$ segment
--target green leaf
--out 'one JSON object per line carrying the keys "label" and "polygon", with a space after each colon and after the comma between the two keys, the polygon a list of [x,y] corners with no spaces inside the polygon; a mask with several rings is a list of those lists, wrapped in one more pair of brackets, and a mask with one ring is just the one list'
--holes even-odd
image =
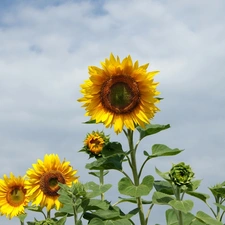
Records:
{"label": "green leaf", "polygon": [[143,128],[139,126],[137,128],[138,132],[139,130],[140,136],[140,140],[147,136],[152,135],[166,129],[170,128],[170,125],[169,124],[165,125],[153,124],[148,124],[144,127],[146,128]]}
{"label": "green leaf", "polygon": [[29,209],[27,210],[38,212],[42,212],[42,208],[39,206],[29,206],[25,208]]}
{"label": "green leaf", "polygon": [[194,205],[193,201],[189,200],[181,200],[183,201],[175,200],[176,199],[172,200],[169,203],[169,205],[173,207],[173,208],[182,212],[187,213],[192,209]]}
{"label": "green leaf", "polygon": [[225,206],[217,203],[214,203],[214,204],[224,211],[225,211]]}
{"label": "green leaf", "polygon": [[131,210],[129,213],[122,217],[125,219],[125,218],[128,219],[129,219],[138,213],[140,210],[139,208],[134,208],[136,209]]}
{"label": "green leaf", "polygon": [[154,192],[153,196],[152,197],[152,202],[155,204],[164,205],[168,205],[168,204],[171,200],[175,200],[173,199],[175,198],[170,195],[160,192]]}
{"label": "green leaf", "polygon": [[101,209],[99,210],[95,210],[97,211],[93,212],[93,215],[95,215],[101,218],[102,219],[107,220],[105,219],[109,220],[108,219],[118,218],[120,216],[120,212],[113,209],[101,210]]}
{"label": "green leaf", "polygon": [[218,221],[215,219],[211,217],[207,214],[201,211],[198,211],[196,215],[196,218],[202,222],[203,222],[208,225],[213,225],[211,224],[216,225],[223,225],[223,223],[219,221]]}
{"label": "green leaf", "polygon": [[[100,176],[100,172],[89,172],[89,174],[99,178]],[[109,172],[110,171],[103,171],[103,176],[106,176]]]}
{"label": "green leaf", "polygon": [[93,218],[89,223],[88,225],[104,225],[104,223],[101,219],[97,218]]}
{"label": "green leaf", "polygon": [[152,189],[153,185],[154,179],[151,175],[147,175],[149,176],[144,177],[141,184],[137,186],[134,185],[129,178],[125,177],[120,180],[118,184],[118,188],[120,193],[126,195],[134,197],[138,197],[146,195],[148,195]]}
{"label": "green leaf", "polygon": [[154,187],[156,190],[156,191],[171,195],[175,194],[174,193],[171,185],[168,181],[161,180],[163,181],[157,180],[159,181],[154,181]]}
{"label": "green leaf", "polygon": [[61,215],[60,214],[62,215],[66,213],[67,214],[74,214],[73,205],[71,204],[64,204],[63,207],[61,207],[59,211],[55,213],[57,217]]}
{"label": "green leaf", "polygon": [[127,219],[119,219],[117,220],[108,220],[104,221],[104,225],[131,225],[131,222]]}
{"label": "green leaf", "polygon": [[[183,223],[185,225],[203,225],[206,223],[203,223],[195,219],[195,216],[193,214],[189,213],[186,214],[182,213]],[[176,213],[174,209],[168,209],[166,212],[166,217],[167,225],[179,225]]]}
{"label": "green leaf", "polygon": [[192,184],[188,186],[188,191],[195,191],[200,185],[202,180],[192,180],[191,183]]}
{"label": "green leaf", "polygon": [[85,211],[90,210],[99,210],[97,209],[107,210],[109,207],[109,203],[108,203],[105,201],[103,201],[99,199],[87,199],[83,201],[82,206],[83,207]]}
{"label": "green leaf", "polygon": [[215,197],[216,196],[220,196],[224,198],[225,198],[225,188],[220,187],[218,188],[209,188]]}
{"label": "green leaf", "polygon": [[92,181],[90,182],[89,182],[84,185],[86,190],[90,190],[93,192],[87,192],[87,197],[89,198],[93,198],[102,194],[103,193],[104,193],[112,187],[112,184],[109,184],[99,185]]}
{"label": "green leaf", "polygon": [[67,217],[68,216],[65,216],[63,217],[54,224],[56,225],[64,225],[66,221]]}
{"label": "green leaf", "polygon": [[[137,204],[137,199],[133,197],[134,198],[125,198],[119,197],[120,200],[121,198],[120,202],[128,202],[132,203]],[[153,202],[151,201],[146,200],[142,199],[141,199],[143,205],[144,204],[150,204]]]}
{"label": "green leaf", "polygon": [[179,148],[172,149],[166,146],[167,145],[160,144],[156,144],[152,146],[152,155],[149,156],[152,157],[167,156],[171,156],[176,155],[183,151],[184,150],[177,149]]}
{"label": "green leaf", "polygon": [[188,191],[186,192],[189,196],[190,195],[199,199],[206,203],[206,200],[211,197],[209,195],[197,192]]}
{"label": "green leaf", "polygon": [[24,214],[21,214],[17,216],[22,223],[24,223],[25,218],[27,217],[27,213],[22,213]]}
{"label": "green leaf", "polygon": [[105,145],[102,151],[102,153],[101,151],[103,157],[106,158],[110,156],[119,155],[117,154],[123,155],[127,154],[123,151],[122,146],[119,142],[110,142],[106,145]]}
{"label": "green leaf", "polygon": [[72,205],[73,204],[72,199],[71,197],[65,194],[61,194],[58,198],[59,201],[63,204],[71,204]]}
{"label": "green leaf", "polygon": [[169,176],[167,175],[170,173],[166,172],[164,173],[159,170],[156,168],[155,169],[156,173],[161,177],[167,181],[170,182],[171,181]]}
{"label": "green leaf", "polygon": [[86,163],[86,168],[90,170],[97,170],[104,169],[108,170],[111,169],[122,170],[122,163],[124,156],[122,155],[115,155],[111,157],[103,158],[103,157],[98,159],[91,163],[87,164]]}

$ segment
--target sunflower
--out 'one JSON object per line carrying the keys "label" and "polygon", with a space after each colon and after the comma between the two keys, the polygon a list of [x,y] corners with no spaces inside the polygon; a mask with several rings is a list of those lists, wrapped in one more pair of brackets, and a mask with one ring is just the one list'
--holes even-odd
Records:
{"label": "sunflower", "polygon": [[32,202],[32,205],[38,205],[42,207],[46,206],[48,211],[55,207],[57,210],[62,206],[58,199],[59,194],[57,193],[60,187],[59,188],[58,182],[65,184],[69,186],[74,182],[78,182],[78,178],[74,175],[78,172],[75,170],[70,166],[70,162],[66,161],[60,162],[59,156],[57,154],[53,154],[47,155],[47,153],[44,157],[44,161],[38,159],[36,164],[32,164],[33,168],[30,168],[27,172],[27,176],[28,178],[26,182],[27,193],[29,197]]}
{"label": "sunflower", "polygon": [[88,133],[84,141],[84,146],[81,151],[83,151],[87,152],[90,156],[91,157],[95,156],[96,157],[100,157],[104,146],[109,142],[109,136],[104,134],[104,132],[94,131],[92,133]]}
{"label": "sunflower", "polygon": [[120,57],[115,58],[113,54],[111,54],[109,59],[105,59],[105,62],[101,62],[102,69],[94,66],[89,66],[89,72],[90,78],[81,85],[83,97],[77,100],[84,103],[82,106],[86,108],[86,116],[90,116],[91,120],[95,120],[97,123],[102,122],[107,127],[114,126],[114,130],[117,134],[121,132],[124,126],[129,129],[134,130],[137,125],[143,127],[150,122],[154,115],[159,109],[154,105],[160,101],[155,96],[159,95],[159,93],[156,89],[157,83],[154,82],[153,77],[159,72],[157,71],[147,72],[148,64],[140,66],[137,61],[133,64],[131,57],[129,56],[120,61]]}
{"label": "sunflower", "polygon": [[24,208],[26,206],[27,206],[29,201],[27,196],[26,195],[26,190],[24,186],[24,181],[25,183],[24,177],[19,176],[15,177],[13,173],[10,173],[10,177],[7,177],[5,174],[3,179],[0,179],[0,212],[3,216],[4,215],[10,219],[21,214],[25,213]]}

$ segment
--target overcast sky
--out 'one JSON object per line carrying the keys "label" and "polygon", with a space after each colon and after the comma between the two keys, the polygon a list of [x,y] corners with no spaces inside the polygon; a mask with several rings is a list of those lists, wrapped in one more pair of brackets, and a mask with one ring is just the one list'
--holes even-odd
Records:
{"label": "overcast sky", "polygon": [[[191,165],[197,179],[203,179],[202,186],[199,190],[209,194],[208,187],[225,180],[225,128],[225,93],[224,89],[225,75],[225,0],[182,0],[157,0],[107,0],[79,1],[55,0],[49,1],[41,0],[37,1],[1,0],[0,5],[0,163],[0,175],[8,174],[12,171],[16,175],[24,175],[26,171],[38,158],[43,160],[44,154],[57,153],[62,160],[66,157],[77,171],[81,182],[86,182],[93,179],[85,168],[89,156],[78,152],[82,147],[86,133],[98,129],[112,135],[111,141],[122,141],[125,151],[127,146],[123,134],[115,135],[112,129],[107,129],[100,125],[83,125],[89,118],[84,116],[85,111],[77,100],[80,96],[80,85],[88,76],[88,66],[93,65],[97,66],[112,53],[123,58],[130,54],[134,61],[139,60],[140,65],[150,62],[149,70],[161,70],[154,80],[160,82],[158,89],[164,99],[158,106],[161,110],[155,117],[152,123],[163,124],[171,124],[171,128],[143,141],[138,152],[140,162],[144,159],[142,150],[150,151],[153,144],[158,143],[165,144],[172,148],[186,149],[183,153],[175,157],[155,159],[151,161],[144,173],[155,175],[154,166],[163,171],[168,171],[173,163],[183,161]],[[164,218],[156,216],[160,207],[156,207],[152,216],[152,224],[158,223],[165,224]],[[0,224],[15,225],[19,222],[15,218],[9,222],[4,217],[0,217]],[[116,190],[116,182],[113,191],[109,192],[108,198],[119,195]],[[111,182],[112,175],[108,175],[107,182]]]}

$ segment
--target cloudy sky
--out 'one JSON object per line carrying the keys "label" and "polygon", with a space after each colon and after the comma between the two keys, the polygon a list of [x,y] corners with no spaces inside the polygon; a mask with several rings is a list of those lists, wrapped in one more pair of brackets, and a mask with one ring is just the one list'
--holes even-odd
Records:
{"label": "cloudy sky", "polygon": [[[91,65],[100,66],[100,62],[109,56],[111,52],[123,58],[130,54],[134,61],[139,60],[140,65],[150,62],[149,70],[161,70],[156,77],[156,81],[160,82],[158,89],[164,99],[159,105],[160,111],[151,123],[164,124],[171,124],[171,128],[150,138],[143,141],[138,152],[139,164],[143,159],[143,150],[150,151],[152,145],[156,143],[165,144],[172,148],[186,149],[183,153],[175,157],[151,160],[144,173],[155,175],[154,169],[155,165],[162,171],[168,171],[173,163],[183,161],[192,166],[196,179],[203,179],[202,186],[199,190],[209,194],[208,187],[225,180],[225,166],[224,162],[225,154],[225,134],[224,130],[225,122],[225,109],[224,105],[225,97],[224,85],[225,79],[225,13],[225,0],[185,0],[181,1],[153,0],[111,0],[81,1],[58,0],[46,1],[1,0],[0,5],[0,163],[0,175],[8,174],[12,171],[16,175],[24,175],[26,171],[38,158],[43,159],[45,153],[58,153],[60,158],[69,160],[78,173],[81,182],[86,182],[93,179],[85,168],[88,159],[87,155],[78,152],[82,147],[82,141],[87,133],[97,129],[102,130],[111,135],[111,141],[122,141],[125,151],[127,146],[123,134],[115,135],[112,129],[107,129],[100,125],[83,125],[89,118],[84,116],[85,111],[77,100],[80,96],[80,84],[88,78],[87,67]],[[165,224],[164,219],[154,216],[161,211],[156,207],[152,216],[152,224],[158,223]],[[107,182],[115,182],[114,190],[109,193],[109,199],[115,192],[118,196],[115,179],[108,175]],[[4,217],[0,217],[0,224],[6,223],[12,225],[18,224],[17,218],[8,222]],[[116,201],[115,196],[112,201]]]}

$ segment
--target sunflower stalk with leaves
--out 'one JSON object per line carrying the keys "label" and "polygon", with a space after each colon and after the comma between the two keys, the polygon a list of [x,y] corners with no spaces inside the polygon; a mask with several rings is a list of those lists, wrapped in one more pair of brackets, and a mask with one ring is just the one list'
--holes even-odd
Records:
{"label": "sunflower stalk with leaves", "polygon": [[[128,144],[128,149],[124,150],[121,143],[114,141],[110,141],[110,136],[101,131],[94,131],[86,135],[81,152],[86,152],[93,161],[86,164],[86,169],[90,170],[89,174],[98,179],[98,183],[91,181],[84,184],[78,181],[79,177],[76,176],[77,171],[71,166],[69,161],[61,161],[57,154],[44,155],[44,160],[38,159],[26,173],[25,177],[16,177],[13,173],[0,179],[0,214],[10,219],[18,217],[21,225],[25,224],[27,214],[31,211],[41,214],[44,219],[40,220],[28,221],[27,225],[65,225],[69,219],[73,218],[74,225],[109,225],[132,225],[136,224],[147,225],[151,221],[152,209],[165,205],[170,208],[165,211],[167,225],[222,225],[225,208],[224,204],[225,198],[225,184],[221,183],[209,189],[215,198],[216,210],[208,204],[209,195],[197,191],[202,181],[195,180],[191,167],[183,162],[172,165],[170,172],[162,172],[156,168],[155,172],[163,179],[156,181],[152,174],[144,175],[143,172],[149,160],[159,157],[175,156],[183,151],[177,148],[173,149],[161,144],[153,144],[151,152],[143,151],[145,158],[139,167],[137,163],[137,153],[139,145],[143,139],[169,128],[170,124],[164,125],[150,123],[156,113],[161,110],[155,105],[162,99],[157,96],[161,93],[156,89],[158,84],[153,78],[159,71],[147,72],[148,64],[140,66],[137,60],[134,64],[130,56],[126,57],[121,61],[119,57],[115,57],[112,53],[109,58],[101,63],[101,68],[94,66],[88,66],[90,78],[81,85],[82,98],[77,100],[83,103],[86,113],[90,118],[89,124],[101,123],[107,128],[113,127],[116,134],[123,132]],[[112,170],[118,172],[123,176],[118,182],[118,191],[124,197],[120,197],[114,202],[107,199],[107,192],[113,185],[104,183],[105,178]],[[209,215],[202,211],[192,214],[194,204],[192,200],[185,199],[189,196],[205,203],[213,214]],[[125,203],[131,205],[132,210],[125,212],[120,205]],[[134,140],[135,134],[139,136],[137,141]],[[138,215],[138,222],[135,221]]]}

